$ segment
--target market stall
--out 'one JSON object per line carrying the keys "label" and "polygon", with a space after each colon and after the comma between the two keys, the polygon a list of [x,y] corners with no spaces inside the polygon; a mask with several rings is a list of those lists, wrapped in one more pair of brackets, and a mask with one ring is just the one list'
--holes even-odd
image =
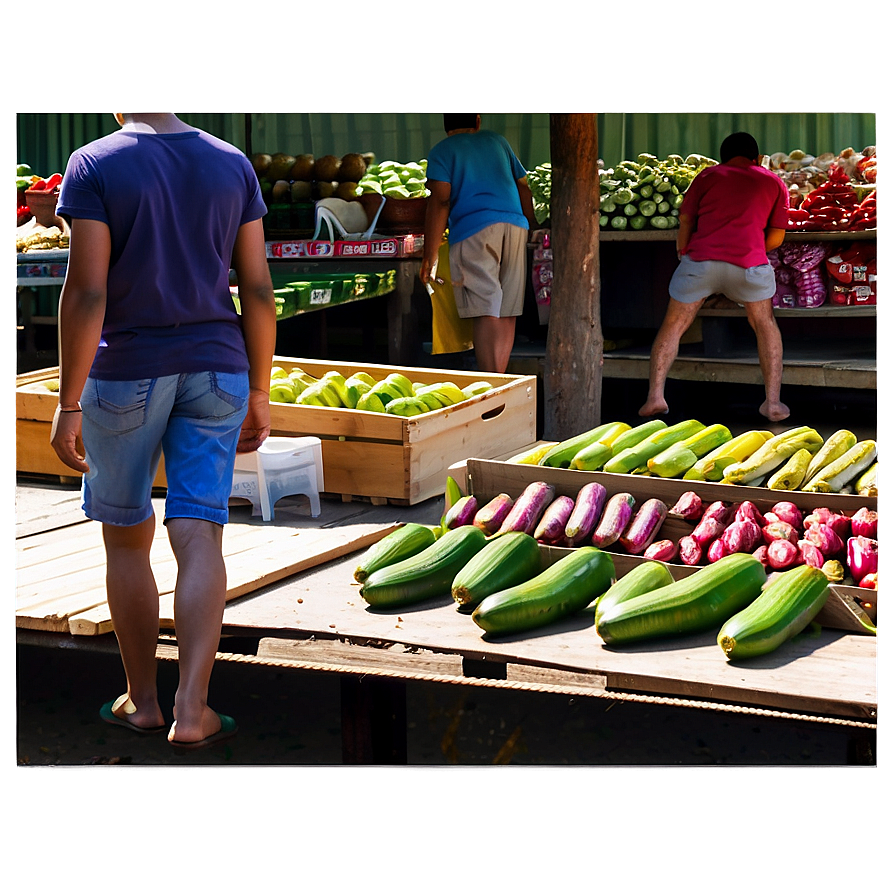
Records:
{"label": "market stall", "polygon": [[[310,519],[302,499],[263,525],[236,502],[225,545],[229,587],[224,636],[242,636],[252,649],[222,659],[332,672],[359,688],[343,724],[359,735],[349,761],[400,761],[399,732],[387,724],[390,753],[376,752],[369,715],[402,718],[395,683],[417,680],[691,706],[702,711],[764,714],[848,727],[872,737],[876,727],[876,442],[842,429],[739,433],[706,419],[681,433],[659,420],[649,434],[621,420],[557,443],[537,439],[534,377],[418,368],[401,363],[420,341],[412,310],[420,248],[420,173],[351,158],[355,180],[337,176],[343,160],[330,156],[326,173],[313,158],[278,158],[281,177],[270,176],[276,155],[253,159],[269,203],[267,247],[281,320],[329,306],[383,296],[390,302],[389,366],[278,356],[271,374],[273,434],[287,438],[312,435],[323,442],[323,518]],[[793,199],[806,206],[776,259],[781,289],[775,304],[783,327],[789,319],[842,329],[849,321],[871,348],[842,363],[814,336],[818,355],[807,364],[785,364],[785,381],[875,390],[876,235],[870,162],[855,161],[844,185],[833,161],[816,184],[794,183]],[[652,327],[664,302],[677,205],[659,196],[683,194],[675,173],[646,158],[616,168],[600,250],[604,325]],[[70,637],[83,644],[111,636],[111,621],[104,599],[102,550],[98,527],[84,520],[59,526],[46,518],[18,537],[17,627],[20,640]],[[712,576],[736,598],[696,629],[654,628],[654,637],[622,643],[601,624],[605,594],[647,570],[660,569],[679,600]],[[22,375],[17,384],[17,471],[28,476],[66,477],[49,450],[54,369]],[[702,311],[700,357],[681,357],[671,376],[761,382],[754,354],[738,360],[730,325],[739,315],[720,301]],[[719,631],[778,582],[804,573],[812,588],[790,588],[792,615],[774,615],[777,643],[746,658],[730,658]],[[488,571],[501,586],[463,607],[454,592],[455,578],[487,547],[523,543],[530,565],[511,559]],[[378,212],[365,212],[368,232],[321,240],[312,205],[341,191],[353,207],[375,193]],[[174,569],[161,528],[156,541],[163,595],[158,656],[176,658],[171,598]],[[361,580],[357,574],[373,551],[416,527],[429,533],[420,544]],[[552,247],[547,227],[535,247],[533,283],[543,322],[549,320]],[[644,378],[647,357],[618,342],[604,354],[603,377]],[[22,276],[61,282],[63,258],[34,255],[49,248],[24,247]],[[490,599],[512,590],[512,619],[528,618],[523,627],[493,628]],[[569,535],[567,528],[583,494],[601,494],[587,531]],[[431,547],[440,553],[438,582],[424,579],[415,563]],[[599,568],[570,604],[574,576],[565,569],[594,562]],[[751,582],[738,592],[723,574],[740,555]],[[476,512],[498,505],[516,528],[476,520]],[[712,506],[724,514],[711,518],[713,538],[699,542],[695,533]],[[595,535],[612,505],[616,537],[601,541]],[[634,606],[665,584],[630,593]],[[388,698],[376,708],[368,692],[385,688]],[[377,573],[399,576],[377,593]],[[627,526],[637,521],[643,530],[638,548]],[[386,207],[407,210],[389,224]],[[687,495],[701,511],[682,509]],[[692,170],[713,160],[697,157]]]}
{"label": "market stall", "polygon": [[[783,384],[871,390],[876,389],[876,149],[871,145],[859,153],[849,147],[836,156],[831,151],[813,156],[799,150],[773,153],[765,162],[789,187],[793,217],[783,247],[770,255],[779,288],[774,303],[785,346]],[[638,158],[602,168],[600,176],[602,212],[600,242],[601,321],[606,337],[603,376],[612,379],[647,379],[651,338],[662,321],[668,297],[668,284],[676,265],[675,245],[678,209],[690,180],[712,160],[700,155],[659,158],[643,152]],[[670,375],[673,379],[741,383],[762,383],[755,361],[755,342],[742,309],[720,295],[709,299],[699,313],[698,322],[685,339]],[[532,279],[541,324],[549,321],[553,251],[549,224],[552,165],[544,163],[530,170],[540,228],[533,235]],[[514,370],[535,373],[544,368],[545,346],[521,346],[514,356]]]}

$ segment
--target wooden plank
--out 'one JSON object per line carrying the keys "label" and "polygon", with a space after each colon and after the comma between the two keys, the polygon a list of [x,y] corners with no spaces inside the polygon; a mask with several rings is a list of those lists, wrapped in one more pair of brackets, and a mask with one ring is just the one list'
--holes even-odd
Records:
{"label": "wooden plank", "polygon": [[[782,379],[784,385],[804,385],[833,388],[877,389],[876,363],[858,359],[838,361],[820,359],[816,362],[794,361],[785,358]],[[678,356],[669,372],[670,378],[684,381],[737,383],[761,385],[763,381],[760,369],[756,360],[715,359],[710,357],[692,358]],[[603,376],[611,378],[647,380],[649,372],[649,354],[614,354],[604,355]]]}
{"label": "wooden plank", "polygon": [[382,648],[349,644],[336,640],[306,639],[289,639],[269,637],[260,639],[257,654],[258,658],[364,669],[378,669],[392,673],[419,674],[447,676],[463,676],[462,656],[454,654],[444,654],[426,650],[409,652],[409,648],[399,643]]}
{"label": "wooden plank", "polygon": [[[783,645],[771,654],[734,664],[724,660],[713,635],[652,644],[614,651],[615,655],[623,659],[628,655],[633,662],[627,670],[622,662],[616,664],[618,668],[606,671],[608,691],[617,690],[667,694],[692,699],[710,699],[743,705],[758,705],[757,693],[750,683],[753,677],[766,680],[760,705],[783,710],[874,718],[876,714],[874,682],[867,679],[868,669],[863,655],[853,649],[853,639],[873,644],[876,639],[851,635],[835,636],[832,632],[815,636],[807,634]],[[837,697],[823,694],[814,677],[819,672],[807,660],[822,650],[825,654],[826,675],[830,678],[825,684],[851,688],[854,681],[864,679],[867,687],[858,687],[855,693],[866,695],[850,708]],[[669,675],[670,667],[678,669],[679,675]],[[711,680],[711,689],[705,686]]]}
{"label": "wooden plank", "polygon": [[[774,308],[774,317],[813,319],[821,318],[830,319],[866,317],[876,317],[876,305],[845,306],[825,304],[816,308],[790,308],[784,307]],[[733,307],[702,307],[698,313],[698,317],[723,317],[746,318],[746,312],[742,305]]]}
{"label": "wooden plank", "polygon": [[802,713],[821,713],[868,721],[876,716],[876,638],[829,629],[812,630],[767,657],[736,665],[727,661],[715,642],[715,633],[651,643],[613,650],[603,645],[594,628],[593,608],[544,628],[513,636],[495,637],[485,635],[466,614],[458,613],[449,595],[393,610],[375,610],[367,606],[351,578],[356,558],[348,556],[225,607],[224,629],[292,632],[297,637],[317,636],[357,643],[399,643],[440,653],[456,653],[468,660],[524,665],[606,677],[608,688],[629,689],[642,694],[728,702]]}
{"label": "wooden plank", "polygon": [[[23,628],[96,634],[110,630],[108,609],[105,603],[105,559],[101,523],[88,520],[81,524],[17,540],[16,625]],[[332,528],[319,528],[316,524],[303,528],[259,523],[231,523],[224,528],[223,547],[228,575],[228,601],[313,566],[365,547],[396,527],[397,522],[351,522],[350,516],[346,523]],[[177,566],[163,522],[163,507],[157,498],[156,526],[150,556],[160,596],[160,620],[164,625],[172,621]]]}
{"label": "wooden plank", "polygon": [[[329,530],[316,537],[302,540],[295,548],[299,553],[296,560],[284,564],[283,555],[291,553],[291,545],[281,543],[267,549],[259,547],[251,551],[225,555],[228,585],[225,600],[231,601],[305,570],[367,547],[396,527],[392,525],[375,527],[367,532],[334,539],[334,533]],[[104,600],[81,611],[69,613],[62,627],[61,616],[56,630],[68,631],[74,635],[99,635],[113,630],[108,606]],[[160,628],[174,629],[174,579],[163,592],[160,588]]]}

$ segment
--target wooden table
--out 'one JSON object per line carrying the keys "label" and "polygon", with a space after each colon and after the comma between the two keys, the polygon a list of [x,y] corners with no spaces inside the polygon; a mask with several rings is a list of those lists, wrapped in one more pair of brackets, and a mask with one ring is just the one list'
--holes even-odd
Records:
{"label": "wooden table", "polygon": [[[250,519],[247,510],[235,510],[225,539],[231,595],[225,608],[223,648],[230,642],[240,648],[219,654],[221,661],[273,665],[298,671],[326,671],[341,676],[345,763],[401,763],[406,759],[404,686],[411,681],[564,694],[608,700],[684,706],[707,712],[728,712],[846,726],[860,739],[873,738],[876,727],[876,638],[829,629],[806,633],[772,655],[734,666],[724,659],[711,634],[616,650],[609,650],[595,634],[591,610],[527,635],[489,639],[466,614],[459,613],[448,596],[395,611],[374,611],[362,600],[352,575],[361,549],[401,521],[438,522],[442,499],[399,508],[325,501],[322,517],[313,521],[299,498],[293,507],[287,498],[278,507],[273,525]],[[17,491],[17,548],[20,558],[41,548],[45,563],[64,562],[67,572],[55,583],[63,592],[93,576],[91,587],[102,592],[96,526],[77,513],[78,492],[19,484]],[[110,631],[83,610],[75,627],[18,622],[18,642],[115,650]],[[177,646],[164,597],[158,657],[176,660]],[[36,587],[33,574],[40,558],[34,553],[26,564],[20,559],[19,593]],[[164,565],[165,541],[160,537],[154,549]],[[312,557],[304,555],[300,545],[311,546]],[[229,550],[227,545],[241,545],[249,550]],[[292,542],[292,549],[284,556],[282,546]],[[57,577],[47,568],[48,582]]]}

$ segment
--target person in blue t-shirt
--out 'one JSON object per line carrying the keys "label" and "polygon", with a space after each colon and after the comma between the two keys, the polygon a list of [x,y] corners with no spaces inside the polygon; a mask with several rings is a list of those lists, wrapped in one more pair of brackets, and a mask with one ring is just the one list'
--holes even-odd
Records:
{"label": "person in blue t-shirt", "polygon": [[504,136],[482,129],[479,114],[444,114],[444,126],[447,136],[432,148],[427,160],[427,187],[430,192],[424,229],[424,246],[420,278],[425,285],[435,276],[439,248],[447,226],[451,282],[460,318],[472,320],[475,357],[478,370],[505,373],[513,346],[517,317],[522,315],[526,280],[526,244],[529,227],[536,223],[525,170]]}
{"label": "person in blue t-shirt", "polygon": [[[166,729],[156,687],[156,653],[159,629],[159,594],[150,559],[156,529],[151,490],[162,453],[166,477],[165,525],[177,566],[174,600],[179,676],[168,740],[180,749],[197,749],[234,735],[236,722],[208,707],[208,689],[220,635],[227,591],[222,545],[236,453],[256,450],[270,432],[269,380],[276,335],[276,312],[261,223],[265,208],[251,163],[238,149],[165,113],[115,114],[121,129],[76,150],[68,161],[56,212],[71,225],[69,259],[59,305],[59,400],[51,430],[51,445],[64,464],[82,474],[83,511],[101,524],[106,557],[106,595],[127,681],[127,692],[100,708],[102,720],[141,734]],[[237,314],[228,283],[231,266],[237,273],[241,313]]]}

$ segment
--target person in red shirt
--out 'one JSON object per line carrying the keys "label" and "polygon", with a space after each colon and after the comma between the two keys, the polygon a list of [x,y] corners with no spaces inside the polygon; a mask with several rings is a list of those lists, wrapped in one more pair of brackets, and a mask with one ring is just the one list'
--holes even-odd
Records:
{"label": "person in red shirt", "polygon": [[652,416],[669,412],[664,395],[666,377],[678,353],[681,337],[692,323],[706,298],[717,293],[743,305],[756,336],[759,360],[765,386],[765,399],[758,411],[770,421],[786,420],[791,411],[780,400],[783,360],[782,337],[773,313],[772,298],[776,289],[774,272],[766,254],[782,244],[788,221],[789,196],[781,179],[761,166],[757,142],[749,133],[739,132],[727,136],[720,146],[720,164],[703,169],[692,181],[680,209],[677,245],[679,264],[669,284],[670,302],[651,350],[648,396],[638,415]]}

